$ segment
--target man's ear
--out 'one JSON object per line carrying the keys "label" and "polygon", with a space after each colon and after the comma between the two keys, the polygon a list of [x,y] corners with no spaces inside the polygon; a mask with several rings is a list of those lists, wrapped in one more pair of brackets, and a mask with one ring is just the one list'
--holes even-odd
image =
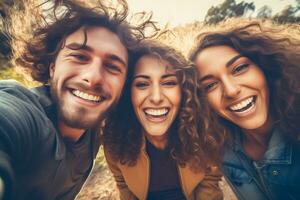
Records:
{"label": "man's ear", "polygon": [[51,63],[49,69],[49,73],[51,79],[54,75],[55,67],[54,63]]}

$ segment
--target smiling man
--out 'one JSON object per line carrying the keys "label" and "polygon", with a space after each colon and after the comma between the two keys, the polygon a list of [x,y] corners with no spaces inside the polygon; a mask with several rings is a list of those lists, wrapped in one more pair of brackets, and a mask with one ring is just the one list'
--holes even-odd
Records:
{"label": "smiling man", "polygon": [[[107,8],[101,5],[95,9],[89,9],[71,1],[55,1],[53,8],[54,22],[35,29],[33,33],[34,36],[30,42],[25,41],[26,47],[17,61],[22,65],[30,69],[33,78],[44,85],[30,90],[13,81],[0,81],[0,198],[7,199],[44,199],[74,199],[91,171],[100,143],[99,128],[102,121],[109,116],[110,111],[117,102],[121,95],[128,71],[129,59],[138,40],[143,38],[145,24],[152,24],[149,18],[140,26],[131,26],[125,20],[128,11],[126,2],[121,2],[122,11],[107,12]],[[56,14],[60,11],[60,17]],[[137,31],[141,35],[136,35]]]}
{"label": "smiling man", "polygon": [[[124,85],[127,71],[128,54],[126,49],[116,34],[104,27],[97,27],[90,26],[83,27],[73,33],[66,38],[65,46],[58,54],[55,62],[50,64],[51,89],[51,93],[58,105],[58,113],[60,120],[58,124],[61,133],[76,140],[81,137],[85,129],[99,125],[99,124],[109,109],[113,106],[120,96],[123,85]],[[86,33],[87,40],[85,46],[81,47],[85,36]]]}

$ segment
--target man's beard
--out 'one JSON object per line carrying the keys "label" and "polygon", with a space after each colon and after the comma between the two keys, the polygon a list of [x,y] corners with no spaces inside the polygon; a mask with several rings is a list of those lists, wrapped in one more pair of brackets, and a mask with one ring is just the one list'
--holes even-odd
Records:
{"label": "man's beard", "polygon": [[82,129],[86,129],[95,128],[99,127],[102,121],[103,120],[107,117],[113,108],[116,104],[116,100],[110,107],[109,105],[108,109],[100,113],[96,119],[92,120],[85,119],[85,116],[88,112],[84,107],[76,109],[68,108],[67,102],[66,102],[58,96],[57,91],[57,81],[55,80],[51,80],[50,86],[51,90],[51,95],[52,99],[56,106],[58,118],[57,118],[59,121],[72,128]]}

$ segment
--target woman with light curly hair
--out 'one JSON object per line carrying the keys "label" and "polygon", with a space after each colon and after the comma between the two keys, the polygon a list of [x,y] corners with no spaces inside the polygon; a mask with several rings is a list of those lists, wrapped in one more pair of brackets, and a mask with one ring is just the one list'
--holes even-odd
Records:
{"label": "woman with light curly hair", "polygon": [[[240,21],[233,21],[234,27],[233,29],[202,33],[199,37],[199,41],[191,56],[199,73],[200,88],[209,104],[211,110],[215,113],[217,120],[209,122],[208,127],[220,126],[224,128],[218,131],[219,137],[224,137],[225,145],[220,144],[224,150],[222,169],[226,178],[239,199],[300,199],[300,124],[300,42],[299,25],[287,25],[278,27],[269,22],[250,21],[239,26]],[[222,25],[228,28],[228,23]]]}
{"label": "woman with light curly hair", "polygon": [[213,166],[216,151],[210,151],[213,146],[204,133],[207,133],[204,123],[206,119],[205,114],[207,107],[197,99],[196,82],[196,73],[183,56],[172,48],[149,40],[138,48],[134,70],[129,73],[129,79],[123,96],[120,100],[112,119],[107,123],[104,133],[104,148],[108,164],[115,178],[120,194],[121,199],[158,199],[171,200],[179,199],[222,199],[223,195],[218,185],[221,176],[217,168]]}

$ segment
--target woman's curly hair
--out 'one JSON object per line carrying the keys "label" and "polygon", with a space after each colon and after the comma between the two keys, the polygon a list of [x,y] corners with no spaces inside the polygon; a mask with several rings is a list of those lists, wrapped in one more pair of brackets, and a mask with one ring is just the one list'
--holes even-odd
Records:
{"label": "woman's curly hair", "polygon": [[[129,57],[131,57],[132,50],[140,40],[146,38],[145,30],[151,28],[153,35],[159,30],[153,21],[151,21],[151,15],[144,14],[144,18],[140,17],[141,21],[135,25],[130,24],[128,20],[128,6],[125,0],[118,0],[116,7],[108,6],[100,0],[91,5],[85,4],[81,1],[71,0],[61,0],[47,1],[43,4],[37,5],[37,0],[28,0],[24,2],[24,10],[12,10],[11,17],[10,32],[13,38],[12,42],[13,52],[13,60],[16,65],[20,66],[29,71],[33,79],[45,84],[49,81],[49,65],[54,62],[59,51],[63,48],[66,37],[83,27],[84,31],[91,26],[105,27],[117,35],[129,52]],[[85,39],[82,46],[86,45],[87,37],[85,32]]]}
{"label": "woman's curly hair", "polygon": [[[206,113],[208,109],[205,103],[198,99],[197,94],[197,78],[195,69],[187,61],[181,53],[170,47],[153,41],[148,41],[141,44],[137,51],[134,64],[142,57],[146,55],[151,55],[168,62],[168,68],[175,70],[176,74],[181,90],[181,103],[178,114],[170,129],[168,147],[172,156],[179,164],[184,165],[188,163],[195,171],[204,169],[210,163],[212,163],[213,158],[217,157],[216,151],[210,151],[211,147],[210,140],[206,138],[206,123],[207,118]],[[125,90],[114,113],[112,113],[112,117],[107,123],[105,128],[103,137],[104,147],[108,149],[113,158],[123,164],[134,165],[140,153],[143,141],[143,137],[140,124],[135,115],[131,102],[131,97],[130,88],[133,76],[133,71],[129,71],[129,83],[125,86]]]}
{"label": "woman's curly hair", "polygon": [[[231,47],[241,54],[250,59],[261,68],[266,78],[270,93],[270,110],[277,120],[279,125],[289,138],[299,140],[300,138],[300,128],[299,124],[300,114],[300,36],[300,25],[279,25],[269,21],[249,20],[234,19],[213,28],[222,29],[213,31],[201,33],[198,37],[197,45],[192,51],[190,58],[191,61],[195,61],[198,54],[204,49],[213,46],[225,45]],[[221,124],[225,129],[219,131],[220,135],[225,138],[225,141],[230,141],[230,133],[235,125],[221,118],[210,123],[209,126],[214,127]]]}

